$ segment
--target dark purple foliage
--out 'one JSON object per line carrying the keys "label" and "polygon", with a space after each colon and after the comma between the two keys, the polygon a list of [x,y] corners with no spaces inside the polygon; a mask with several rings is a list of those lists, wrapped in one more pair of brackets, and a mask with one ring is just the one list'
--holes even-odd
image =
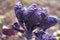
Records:
{"label": "dark purple foliage", "polygon": [[[50,27],[55,25],[56,24],[58,20],[54,17],[48,16],[48,10],[45,8],[39,8],[38,9],[37,4],[34,3],[27,8],[22,6],[21,2],[17,2],[19,3],[16,3],[15,7],[14,5],[15,14],[18,20],[19,24],[17,23],[15,23],[12,25],[13,29],[17,30],[18,31],[23,33],[24,35],[24,32],[27,39],[28,40],[30,40],[32,36],[33,30],[37,28],[39,28],[38,32],[33,34],[35,34],[35,35],[38,39],[35,40],[56,40],[51,36],[47,35],[45,32],[46,29],[50,28]],[[20,26],[23,27],[24,30],[20,30],[19,28]],[[24,24],[25,22],[25,26]],[[45,34],[46,34],[46,35],[45,36]],[[47,36],[47,37],[46,38],[46,36]],[[49,37],[50,37],[50,38],[49,39]]]}
{"label": "dark purple foliage", "polygon": [[36,37],[40,37],[44,34],[46,33],[42,30],[38,30],[38,32],[33,34],[37,35],[36,36]]}
{"label": "dark purple foliage", "polygon": [[20,9],[21,11],[23,7],[21,3],[22,2],[19,2],[17,3],[16,4],[14,7],[15,12]]}
{"label": "dark purple foliage", "polygon": [[20,27],[20,26],[16,21],[13,25],[15,28],[19,29]]}
{"label": "dark purple foliage", "polygon": [[41,29],[45,30],[51,27],[52,26],[54,26],[57,22],[58,20],[56,18],[52,17],[47,16],[49,17],[45,20],[42,20],[40,26]]}
{"label": "dark purple foliage", "polygon": [[36,39],[34,40],[57,40],[52,36],[50,35],[45,33],[43,30],[39,30],[37,31],[39,32],[35,33]]}
{"label": "dark purple foliage", "polygon": [[54,37],[48,34],[45,34],[42,36],[44,40],[56,40]]}
{"label": "dark purple foliage", "polygon": [[14,5],[15,14],[19,22],[22,22],[23,20],[23,12],[24,10],[22,5],[21,2],[17,2],[19,3],[16,3],[15,7]]}
{"label": "dark purple foliage", "polygon": [[22,33],[25,31],[21,30],[20,31],[20,26],[17,22],[12,25],[12,29],[16,30]]}
{"label": "dark purple foliage", "polygon": [[28,7],[27,10],[29,14],[31,13],[32,14],[38,9],[37,6],[38,5],[34,3]]}
{"label": "dark purple foliage", "polygon": [[13,29],[2,29],[2,32],[3,34],[8,36],[15,35],[15,33]]}

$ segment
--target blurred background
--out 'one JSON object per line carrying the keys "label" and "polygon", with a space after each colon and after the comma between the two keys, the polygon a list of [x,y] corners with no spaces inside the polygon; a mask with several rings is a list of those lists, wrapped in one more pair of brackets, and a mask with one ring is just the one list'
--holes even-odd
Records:
{"label": "blurred background", "polygon": [[[17,20],[15,16],[15,13],[14,13],[14,5],[15,5],[15,3],[17,3],[18,1],[21,1],[24,7],[24,6],[27,7],[33,3],[36,3],[39,7],[45,7],[45,8],[48,8],[49,11],[49,15],[53,15],[53,16],[56,16],[58,18],[58,23],[55,26],[51,27],[51,28],[47,29],[46,33],[50,34],[50,35],[53,35],[57,40],[60,40],[60,0],[0,0],[0,40],[2,40],[2,37],[4,37],[4,35],[2,36],[2,29],[3,27],[7,27],[10,28],[12,23],[17,22]],[[9,40],[9,38],[11,38],[11,40],[17,40],[17,39],[19,40],[20,39],[20,40],[23,40],[23,38],[21,37],[22,39],[20,39],[20,33],[18,33],[16,32],[17,35],[15,35],[16,37],[13,36],[8,38],[8,39],[5,40]],[[19,35],[17,36],[17,35]],[[13,38],[12,38],[13,37]]]}

